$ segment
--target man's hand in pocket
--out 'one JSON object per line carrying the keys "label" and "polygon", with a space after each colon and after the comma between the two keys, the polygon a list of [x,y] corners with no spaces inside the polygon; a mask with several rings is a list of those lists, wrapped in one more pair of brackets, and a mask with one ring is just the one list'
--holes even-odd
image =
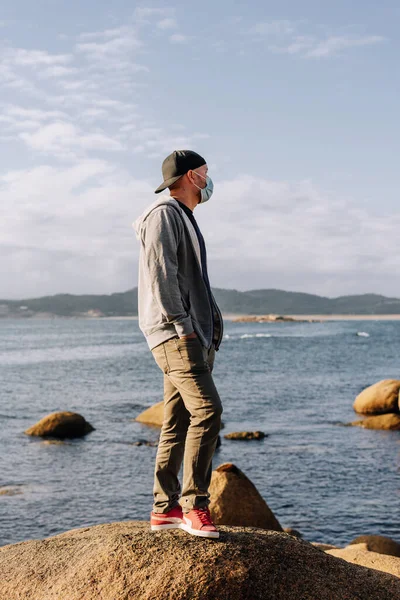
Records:
{"label": "man's hand in pocket", "polygon": [[198,337],[196,336],[198,335],[194,332],[193,332],[190,334],[185,336],[181,336],[180,339],[190,339]]}

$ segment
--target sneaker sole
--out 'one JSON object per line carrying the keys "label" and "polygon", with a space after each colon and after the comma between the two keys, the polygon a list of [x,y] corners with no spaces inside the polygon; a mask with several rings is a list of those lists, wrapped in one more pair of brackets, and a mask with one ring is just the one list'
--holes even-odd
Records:
{"label": "sneaker sole", "polygon": [[180,529],[181,525],[182,524],[176,523],[172,523],[174,524],[153,525],[151,525],[151,530],[153,531],[157,531],[171,529]]}
{"label": "sneaker sole", "polygon": [[215,538],[213,539],[219,538],[219,533],[218,531],[214,532],[210,531],[202,531],[193,529],[188,525],[184,523],[181,523],[180,528],[184,530],[190,534],[195,536],[202,537],[211,538]]}

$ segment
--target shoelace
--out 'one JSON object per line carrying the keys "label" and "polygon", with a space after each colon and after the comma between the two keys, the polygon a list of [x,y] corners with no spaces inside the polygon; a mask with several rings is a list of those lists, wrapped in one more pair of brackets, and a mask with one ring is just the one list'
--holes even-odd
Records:
{"label": "shoelace", "polygon": [[198,517],[202,524],[205,525],[212,525],[211,518],[211,516],[208,508],[198,508],[200,509],[195,509]]}

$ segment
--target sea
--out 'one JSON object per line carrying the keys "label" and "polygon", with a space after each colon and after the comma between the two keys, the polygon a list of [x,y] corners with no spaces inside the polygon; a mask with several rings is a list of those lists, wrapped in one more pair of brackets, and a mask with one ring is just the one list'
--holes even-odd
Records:
{"label": "sea", "polygon": [[[267,436],[261,441],[232,441],[224,439],[214,456],[213,467],[232,461],[253,482],[283,526],[297,529],[306,540],[343,546],[361,534],[380,534],[400,540],[400,491],[399,468],[400,432],[377,431],[343,426],[357,418],[351,407],[356,396],[366,387],[384,378],[400,379],[400,321],[331,321],[311,323],[239,323],[225,320],[225,337],[216,356],[214,376],[223,404],[223,434],[242,430],[262,430]],[[134,421],[140,412],[162,399],[163,376],[156,364],[135,319],[2,319],[0,329],[0,545],[48,537],[74,528],[125,520],[148,520],[151,511],[154,464],[157,447],[133,444],[138,441],[157,442],[160,430]],[[84,438],[57,444],[24,435],[24,431],[48,413],[67,410],[81,413],[96,429]]]}

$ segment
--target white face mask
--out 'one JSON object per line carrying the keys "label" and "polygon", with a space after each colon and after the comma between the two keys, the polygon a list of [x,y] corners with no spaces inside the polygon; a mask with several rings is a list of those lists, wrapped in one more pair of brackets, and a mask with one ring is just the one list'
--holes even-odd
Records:
{"label": "white face mask", "polygon": [[197,172],[196,173],[197,175],[203,178],[206,182],[206,186],[203,188],[201,188],[194,183],[194,184],[201,192],[201,196],[200,203],[203,203],[209,200],[212,196],[214,187],[212,179],[208,176],[204,177],[204,176]]}

